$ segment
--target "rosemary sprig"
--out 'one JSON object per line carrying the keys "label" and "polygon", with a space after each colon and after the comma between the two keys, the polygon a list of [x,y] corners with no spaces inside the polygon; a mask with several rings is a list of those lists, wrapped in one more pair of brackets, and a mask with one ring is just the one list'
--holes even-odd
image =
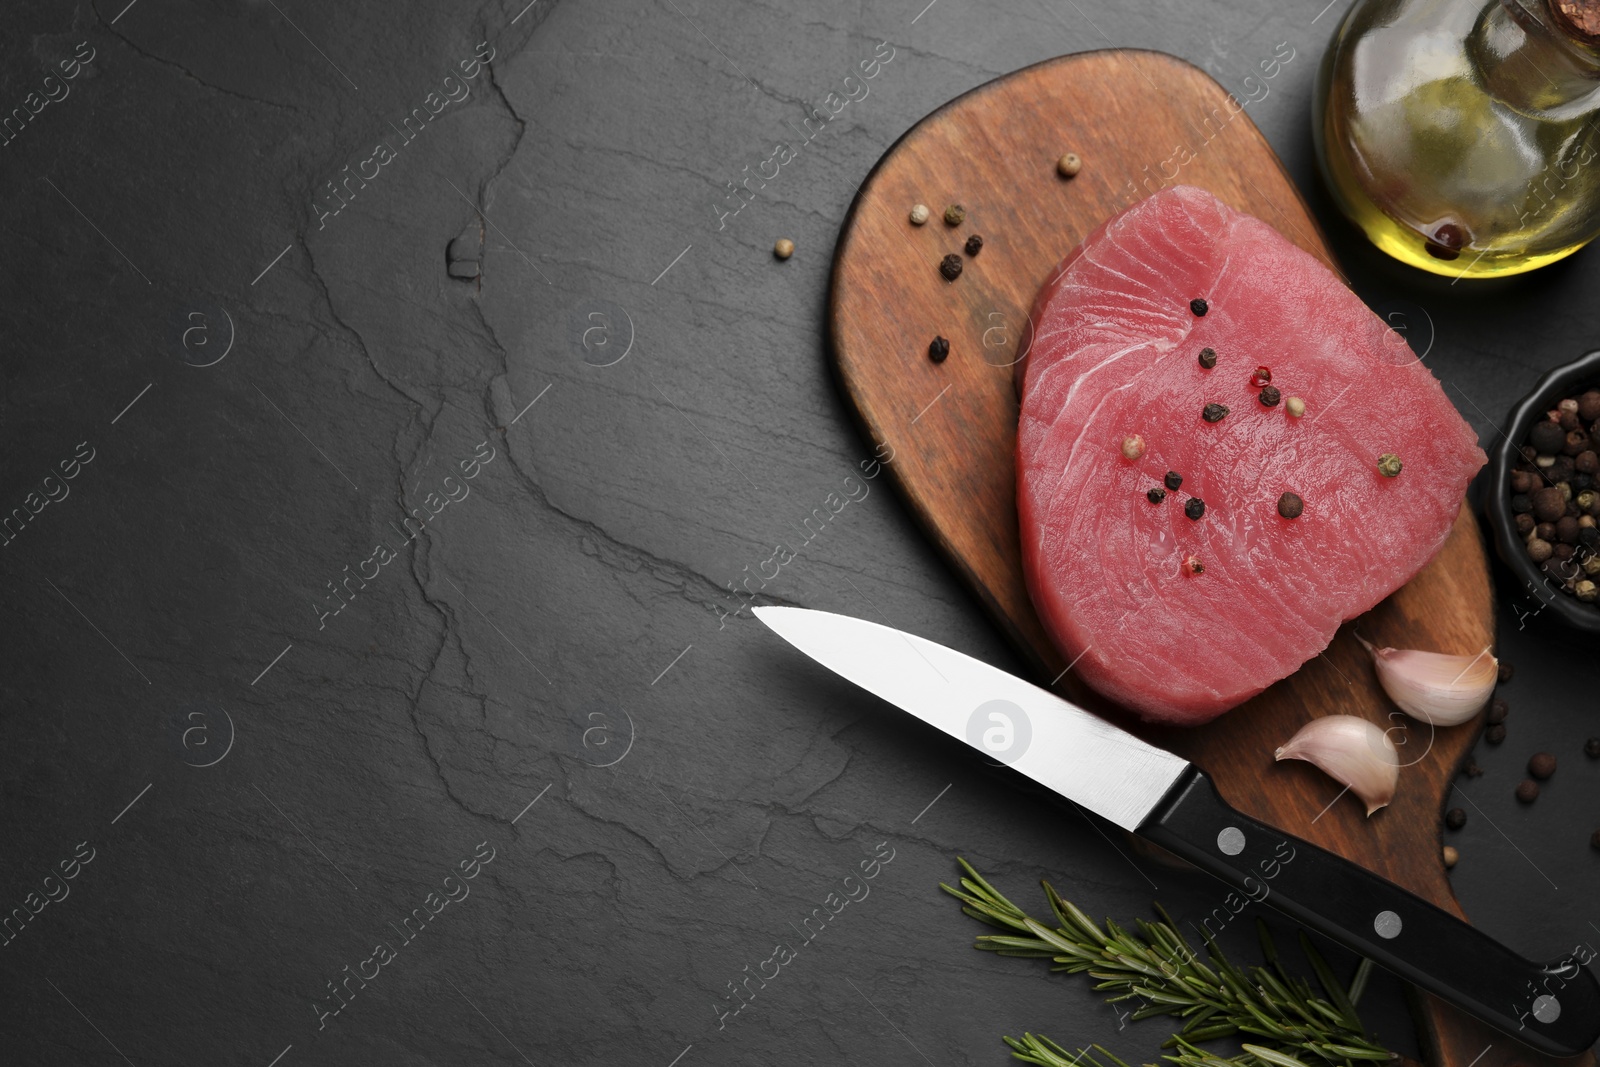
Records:
{"label": "rosemary sprig", "polygon": [[[1390,1061],[1398,1057],[1369,1038],[1355,1009],[1372,964],[1363,958],[1347,990],[1302,932],[1300,942],[1325,996],[1318,996],[1308,981],[1285,970],[1265,923],[1257,923],[1265,964],[1242,968],[1228,960],[1208,930],[1202,931],[1210,963],[1202,961],[1165,910],[1155,905],[1162,922],[1135,920],[1135,933],[1107,920],[1103,929],[1046,882],[1041,883],[1055,921],[1051,926],[1027,915],[983,878],[968,862],[957,858],[964,872],[959,888],[940,887],[962,902],[965,914],[1005,932],[977,937],[975,947],[1002,955],[1053,960],[1055,971],[1089,974],[1098,990],[1112,993],[1107,1003],[1141,1002],[1130,1014],[1134,1021],[1162,1015],[1185,1019],[1182,1028],[1161,1046],[1175,1051],[1162,1057],[1179,1067],[1346,1067]],[[1087,1050],[1072,1053],[1046,1037],[1029,1033],[1020,1039],[1004,1037],[1016,1059],[1042,1067],[1108,1067]],[[1198,1047],[1199,1042],[1242,1035],[1248,1039],[1237,1056],[1222,1057]],[[1130,1066],[1096,1044],[1091,1048],[1115,1067]]]}

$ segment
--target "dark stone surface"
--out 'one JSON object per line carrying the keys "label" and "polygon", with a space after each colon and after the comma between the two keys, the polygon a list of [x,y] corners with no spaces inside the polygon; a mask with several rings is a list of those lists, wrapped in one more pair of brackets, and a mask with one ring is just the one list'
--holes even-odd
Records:
{"label": "dark stone surface", "polygon": [[[1132,918],[1157,897],[1181,916],[1216,907],[1220,886],[1129,856],[1121,838],[1050,806],[779,646],[728,593],[869,452],[846,418],[821,356],[821,318],[831,244],[858,180],[905,127],[949,97],[1030,61],[1114,43],[1185,54],[1233,88],[1282,40],[1297,54],[1250,111],[1322,212],[1363,297],[1434,339],[1428,361],[1485,437],[1537,371],[1593,345],[1600,261],[1592,251],[1518,281],[1452,287],[1385,262],[1334,220],[1313,181],[1306,120],[1315,62],[1340,10],[1267,4],[859,3],[523,2],[313,5],[300,0],[80,0],[5,8],[0,108],[16,107],[83,41],[94,58],[1,152],[7,293],[0,407],[0,509],[22,506],[64,459],[93,455],[0,554],[0,580],[12,609],[0,721],[0,906],[9,914],[65,860],[77,876],[0,950],[2,1058],[27,1064],[271,1064],[1007,1062],[998,1035],[1040,1030],[1073,1047],[1099,1040],[1134,1062],[1155,1057],[1165,1024],[1124,1028],[1082,981],[969,950],[976,926],[935,890],[961,852],[1024,900],[1042,874],[1093,913]],[[1488,931],[1541,958],[1593,937],[1595,765],[1577,754],[1592,726],[1592,670],[1507,613],[1503,645],[1517,666],[1507,744],[1481,753],[1455,879],[1467,909]],[[1017,662],[879,480],[764,590],[770,600],[870,614],[1009,666]],[[720,230],[725,189],[884,39],[896,50],[869,91]],[[754,970],[883,841],[894,859],[739,1015],[717,1021],[727,984]],[[495,57],[406,144],[396,126],[487,40]],[[1394,981],[1380,978],[1365,1003],[1381,1037],[1414,1052]],[[1530,751],[1562,758],[1538,805],[1519,810],[1510,792]],[[396,929],[463,862],[474,875],[412,941]],[[346,966],[379,971],[338,1015],[318,1019]],[[366,167],[339,213],[316,207],[319,189]],[[414,507],[431,517],[414,540],[396,529]],[[1254,937],[1242,921],[1223,940],[1251,957]],[[337,615],[331,584],[363,571]],[[476,280],[451,278],[451,263],[481,263]],[[787,264],[769,251],[779,235],[797,242]],[[394,958],[364,965],[382,940]]]}

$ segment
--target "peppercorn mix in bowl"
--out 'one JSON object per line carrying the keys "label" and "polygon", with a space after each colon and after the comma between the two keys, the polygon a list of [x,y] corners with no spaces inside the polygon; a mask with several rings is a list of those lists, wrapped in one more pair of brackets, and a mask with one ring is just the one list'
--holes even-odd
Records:
{"label": "peppercorn mix in bowl", "polygon": [[[1547,373],[1513,410],[1493,454],[1486,508],[1499,556],[1515,576],[1533,615],[1548,616],[1578,634],[1600,635],[1600,349]],[[1527,618],[1530,612],[1519,610],[1519,617]]]}

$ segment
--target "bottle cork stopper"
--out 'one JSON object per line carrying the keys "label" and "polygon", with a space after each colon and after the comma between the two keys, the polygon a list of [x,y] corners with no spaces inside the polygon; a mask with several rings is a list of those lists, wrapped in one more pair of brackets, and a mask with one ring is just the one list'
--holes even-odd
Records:
{"label": "bottle cork stopper", "polygon": [[1560,26],[1588,43],[1600,43],[1600,0],[1550,0],[1550,6]]}

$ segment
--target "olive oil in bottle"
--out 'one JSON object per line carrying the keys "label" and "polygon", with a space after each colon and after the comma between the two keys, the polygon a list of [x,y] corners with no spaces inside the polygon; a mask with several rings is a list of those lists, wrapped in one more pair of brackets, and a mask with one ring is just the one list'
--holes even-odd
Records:
{"label": "olive oil in bottle", "polygon": [[1319,73],[1314,108],[1315,143],[1322,173],[1340,207],[1380,249],[1405,263],[1451,277],[1490,277],[1519,273],[1559,260],[1600,234],[1600,4],[1598,0],[1475,0],[1358,0],[1335,32]]}

